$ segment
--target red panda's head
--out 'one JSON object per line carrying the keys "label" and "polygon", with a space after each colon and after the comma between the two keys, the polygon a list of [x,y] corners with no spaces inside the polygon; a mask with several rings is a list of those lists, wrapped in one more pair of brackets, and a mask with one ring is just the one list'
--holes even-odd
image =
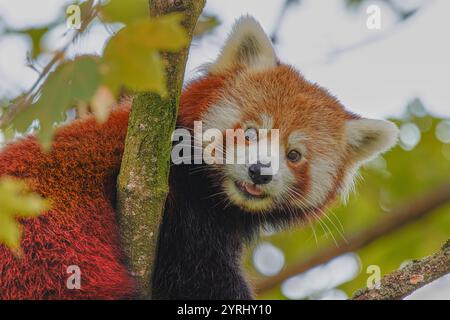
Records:
{"label": "red panda's head", "polygon": [[[204,76],[189,84],[182,95],[178,123],[191,129],[195,121],[201,121],[203,133],[209,129],[220,130],[224,136],[227,129],[242,129],[246,138],[234,140],[235,152],[241,148],[248,150],[250,144],[259,140],[258,129],[279,129],[279,151],[276,155],[279,169],[271,175],[261,175],[261,169],[268,163],[214,164],[210,168],[216,173],[217,181],[231,202],[248,212],[266,212],[283,207],[306,210],[323,207],[338,195],[345,193],[351,184],[356,171],[362,164],[390,148],[396,143],[398,131],[394,124],[387,121],[365,119],[346,111],[339,101],[323,88],[304,79],[300,73],[293,68],[278,61],[271,42],[257,22],[252,17],[242,17],[235,25],[217,60],[209,66]],[[228,150],[224,141],[222,149],[225,155]],[[269,134],[268,143],[272,141]]]}

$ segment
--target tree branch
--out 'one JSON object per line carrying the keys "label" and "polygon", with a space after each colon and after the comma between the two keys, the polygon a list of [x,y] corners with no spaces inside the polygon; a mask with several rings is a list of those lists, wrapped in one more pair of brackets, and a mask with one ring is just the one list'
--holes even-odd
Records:
{"label": "tree branch", "polygon": [[[163,57],[166,68],[168,97],[163,100],[159,95],[152,93],[141,93],[134,99],[129,121],[128,131],[122,163],[117,185],[117,206],[119,227],[121,231],[123,247],[129,259],[129,267],[138,284],[140,297],[147,298],[151,296],[151,277],[156,250],[159,227],[168,190],[168,179],[170,164],[171,136],[175,127],[180,95],[183,83],[185,69],[188,53],[188,47],[176,53],[164,53]],[[190,40],[198,18],[205,4],[205,0],[149,0],[151,16],[157,16],[176,11],[183,12],[185,17],[183,22]]]}
{"label": "tree branch", "polygon": [[278,36],[280,28],[287,12],[291,5],[295,4],[299,4],[302,0],[285,0],[280,12],[275,21],[274,27],[272,32],[271,35],[271,40],[273,44],[277,44],[278,42]]}
{"label": "tree branch", "polygon": [[347,243],[342,243],[337,247],[331,247],[326,249],[320,253],[306,260],[303,260],[286,268],[276,276],[264,279],[257,283],[256,288],[257,293],[260,294],[272,289],[285,280],[291,277],[310,269],[315,266],[326,262],[345,253],[356,251],[368,245],[379,238],[397,230],[427,215],[446,203],[450,202],[450,183],[446,183],[427,194],[412,201],[409,201],[404,205],[390,214],[390,218],[385,219],[374,226],[349,238]]}
{"label": "tree branch", "polygon": [[414,261],[403,268],[385,276],[381,280],[380,287],[371,289],[366,288],[356,292],[352,300],[399,300],[407,296],[416,290],[449,273],[450,273],[450,240],[448,240],[441,250],[435,254],[418,261]]}
{"label": "tree branch", "polygon": [[28,91],[17,99],[16,103],[10,105],[4,113],[0,115],[0,128],[5,128],[12,123],[16,115],[30,107],[31,104],[39,92],[40,86],[43,81],[56,66],[59,62],[63,60],[66,52],[70,46],[76,39],[80,37],[98,15],[99,5],[94,5],[93,0],[87,2],[84,11],[86,15],[82,21],[81,26],[78,30],[74,30],[73,36],[62,49],[56,51],[50,61],[46,64],[36,80]]}
{"label": "tree branch", "polygon": [[334,59],[340,55],[362,48],[385,39],[391,35],[406,21],[415,15],[418,11],[422,9],[424,5],[420,7],[411,10],[405,11],[400,8],[397,3],[390,0],[384,0],[385,3],[398,15],[400,19],[392,26],[387,30],[383,32],[376,36],[367,38],[357,42],[349,46],[341,48],[338,48],[330,52],[327,59],[330,61]]}

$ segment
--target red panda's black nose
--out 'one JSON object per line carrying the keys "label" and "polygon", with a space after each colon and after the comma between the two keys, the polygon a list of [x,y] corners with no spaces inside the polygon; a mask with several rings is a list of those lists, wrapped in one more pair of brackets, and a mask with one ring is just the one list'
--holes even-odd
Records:
{"label": "red panda's black nose", "polygon": [[270,166],[271,165],[266,165],[259,162],[255,164],[253,164],[248,168],[248,172],[249,176],[253,182],[253,183],[258,184],[268,184],[272,179],[272,175],[263,175],[261,171],[262,168],[269,168]]}

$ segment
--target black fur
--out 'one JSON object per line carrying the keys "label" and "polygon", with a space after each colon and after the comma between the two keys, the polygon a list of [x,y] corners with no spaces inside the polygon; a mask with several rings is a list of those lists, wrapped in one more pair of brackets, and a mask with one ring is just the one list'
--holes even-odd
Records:
{"label": "black fur", "polygon": [[213,196],[222,191],[217,185],[217,178],[208,173],[208,168],[203,165],[172,165],[170,181],[170,193],[167,201],[160,233],[157,260],[154,272],[153,287],[153,299],[252,299],[252,292],[243,275],[241,268],[241,257],[243,246],[256,236],[261,228],[268,224],[275,226],[284,225],[302,216],[302,212],[292,213],[282,209],[266,214],[244,212],[239,208],[226,202],[223,196]]}

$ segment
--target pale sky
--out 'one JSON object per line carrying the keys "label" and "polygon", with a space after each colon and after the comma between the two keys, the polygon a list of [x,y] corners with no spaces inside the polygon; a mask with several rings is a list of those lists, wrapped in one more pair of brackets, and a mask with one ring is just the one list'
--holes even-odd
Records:
{"label": "pale sky", "polygon": [[[282,61],[294,65],[310,80],[326,87],[341,100],[348,109],[366,116],[381,117],[401,115],[407,103],[415,97],[420,97],[430,111],[444,117],[450,117],[450,44],[448,40],[450,1],[442,0],[406,0],[404,4],[426,3],[426,7],[404,24],[396,26],[396,16],[380,1],[373,1],[355,11],[346,11],[341,0],[303,0],[301,5],[293,5],[282,23],[276,50]],[[258,19],[267,32],[271,33],[280,10],[280,0],[208,0],[205,12],[219,15],[222,24],[211,34],[193,43],[187,71],[187,78],[194,76],[197,66],[215,59],[234,20],[241,15],[250,13]],[[9,36],[0,40],[0,94],[5,93],[12,95],[30,86],[36,77],[36,72],[26,66],[25,51],[31,45],[26,37]],[[63,0],[0,0],[0,17],[9,27],[24,28],[52,21],[69,1]],[[86,39],[82,39],[71,51],[72,54],[88,53],[100,53],[109,34],[102,26],[96,26]],[[366,9],[371,3],[379,5],[382,11],[382,30],[369,30],[366,26],[367,15]],[[62,35],[66,30],[65,25],[61,25],[43,40],[50,49],[62,45],[65,39]],[[345,51],[341,54],[334,53],[369,39],[378,39],[357,49]]]}

